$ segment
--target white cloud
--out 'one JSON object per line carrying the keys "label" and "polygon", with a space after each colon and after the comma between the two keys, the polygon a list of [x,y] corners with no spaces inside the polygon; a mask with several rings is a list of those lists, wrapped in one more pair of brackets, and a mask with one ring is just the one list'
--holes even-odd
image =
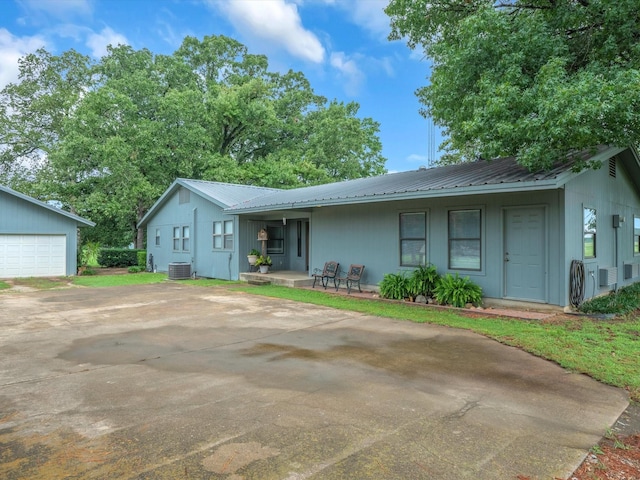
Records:
{"label": "white cloud", "polygon": [[59,19],[67,19],[71,17],[91,15],[93,11],[92,1],[88,0],[19,0],[18,3],[30,14],[41,12]]}
{"label": "white cloud", "polygon": [[87,37],[86,44],[91,50],[92,57],[101,58],[107,54],[107,45],[117,46],[118,44],[128,45],[129,43],[126,37],[114,31],[110,27],[106,27],[99,33],[92,32]]}
{"label": "white cloud", "polygon": [[428,164],[429,160],[426,155],[415,154],[411,154],[405,159],[409,162],[414,163]]}
{"label": "white cloud", "polygon": [[346,93],[352,96],[356,96],[365,78],[364,75],[358,66],[355,59],[349,57],[343,52],[332,52],[330,58],[330,63],[339,73],[341,78],[345,80],[344,86]]}
{"label": "white cloud", "polygon": [[39,48],[46,46],[46,42],[43,38],[38,36],[28,37],[16,37],[4,28],[0,28],[0,89],[4,88],[7,84],[17,81],[19,72],[18,60],[25,55],[33,52]]}
{"label": "white cloud", "polygon": [[304,28],[296,5],[283,0],[239,0],[229,1],[209,0],[210,5],[217,7],[243,36],[260,40],[284,49],[294,56],[315,63],[323,63],[325,55],[325,49],[315,34]]}
{"label": "white cloud", "polygon": [[376,35],[381,37],[386,41],[390,31],[390,19],[383,10],[389,5],[389,0],[353,0],[349,2],[349,9],[352,13],[352,18],[355,23]]}

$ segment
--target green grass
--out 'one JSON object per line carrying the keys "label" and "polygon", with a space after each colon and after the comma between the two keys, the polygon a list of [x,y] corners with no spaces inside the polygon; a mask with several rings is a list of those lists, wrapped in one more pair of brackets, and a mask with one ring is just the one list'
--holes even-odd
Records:
{"label": "green grass", "polygon": [[0,290],[8,289],[12,286],[7,283],[3,281],[0,281]]}
{"label": "green grass", "polygon": [[42,290],[57,288],[60,288],[68,286],[70,279],[66,277],[46,278],[42,277],[28,277],[24,278],[17,278],[12,281],[15,286],[22,286]]}
{"label": "green grass", "polygon": [[428,308],[414,304],[340,296],[318,291],[300,290],[274,286],[243,286],[231,288],[256,294],[359,312],[370,315],[441,325],[470,330],[509,345],[518,347],[528,352],[555,362],[568,370],[586,374],[601,382],[629,390],[632,400],[640,401],[640,318],[633,316],[617,320],[597,320],[579,317],[566,320],[534,321],[494,317],[472,318],[457,314],[453,311]]}
{"label": "green grass", "polygon": [[76,276],[72,280],[72,284],[87,287],[107,287],[127,285],[135,285],[159,283],[167,279],[167,275],[164,273],[146,273],[115,275]]}

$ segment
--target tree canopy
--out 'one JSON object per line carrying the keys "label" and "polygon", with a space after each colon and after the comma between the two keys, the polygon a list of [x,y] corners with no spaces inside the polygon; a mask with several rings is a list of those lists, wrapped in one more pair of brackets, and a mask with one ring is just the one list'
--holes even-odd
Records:
{"label": "tree canopy", "polygon": [[188,37],[173,55],[157,55],[145,49],[135,50],[128,46],[108,47],[108,54],[96,62],[71,50],[56,57],[42,49],[20,60],[20,80],[0,91],[0,180],[41,199],[59,201],[64,207],[97,223],[97,228],[86,231],[86,239],[120,246],[133,241],[141,248],[144,234],[135,226],[171,182],[179,177],[287,188],[324,183],[385,173],[377,122],[357,116],[359,105],[329,100],[316,94],[301,72],[270,72],[266,56],[249,54],[245,46],[226,36],[209,36],[202,40]]}
{"label": "tree canopy", "polygon": [[[556,161],[572,158],[570,154],[603,144],[619,146],[636,145],[640,139],[640,11],[637,0],[392,0],[386,10],[391,19],[392,39],[405,38],[411,48],[421,48],[433,62],[430,84],[418,90],[417,95],[424,106],[423,115],[431,116],[436,124],[442,127],[445,135],[446,162],[515,155],[521,164],[533,170],[550,167]],[[577,169],[596,165],[578,164]]]}

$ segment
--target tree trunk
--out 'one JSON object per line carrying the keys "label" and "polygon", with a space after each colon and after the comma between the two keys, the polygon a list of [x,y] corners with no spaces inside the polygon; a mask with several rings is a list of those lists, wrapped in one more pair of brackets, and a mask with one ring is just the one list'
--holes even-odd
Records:
{"label": "tree trunk", "polygon": [[[136,249],[144,249],[144,228],[140,228],[138,227],[136,231],[135,246]],[[139,203],[137,209],[137,216],[136,227],[144,216],[146,212],[146,210],[142,204],[143,203]]]}

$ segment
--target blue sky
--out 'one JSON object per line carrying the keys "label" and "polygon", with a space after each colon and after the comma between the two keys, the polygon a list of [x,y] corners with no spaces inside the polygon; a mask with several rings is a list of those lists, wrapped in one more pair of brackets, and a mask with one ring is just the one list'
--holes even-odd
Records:
{"label": "blue sky", "polygon": [[388,42],[389,20],[383,11],[389,0],[0,0],[0,87],[17,80],[19,58],[41,46],[56,55],[71,48],[96,58],[104,55],[108,44],[127,44],[136,49],[146,48],[155,53],[170,54],[178,48],[185,36],[227,35],[245,44],[251,53],[268,55],[271,70],[284,71],[291,69],[303,72],[316,92],[330,99],[359,102],[360,114],[380,122],[380,136],[389,171],[414,170],[439,156],[437,145],[442,141],[436,129],[419,114],[420,105],[414,92],[428,81],[429,65],[419,52],[412,52],[403,41]]}

